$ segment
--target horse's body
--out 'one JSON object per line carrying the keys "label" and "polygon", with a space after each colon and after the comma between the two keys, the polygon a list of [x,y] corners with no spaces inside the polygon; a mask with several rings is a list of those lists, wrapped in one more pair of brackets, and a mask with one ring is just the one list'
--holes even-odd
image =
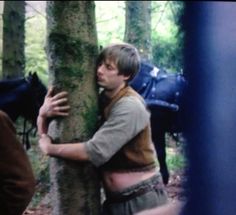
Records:
{"label": "horse's body", "polygon": [[25,82],[25,78],[17,78],[15,79],[9,79],[1,80],[0,83],[0,94],[7,92],[19,86]]}
{"label": "horse's body", "polygon": [[0,109],[7,113],[14,123],[19,116],[20,116],[31,122],[33,126],[36,126],[36,122],[40,106],[42,105],[47,90],[38,77],[36,73],[34,73],[25,78],[20,78],[9,80],[4,80],[0,81]]}
{"label": "horse's body", "polygon": [[166,131],[172,134],[180,132],[182,128],[180,119],[181,101],[185,86],[186,86],[186,82],[183,76],[180,74],[167,73],[166,71],[159,69],[152,65],[148,63],[142,62],[141,67],[139,73],[135,77],[129,84],[143,97],[151,113],[151,121],[152,137],[157,153],[158,160],[160,165],[160,170],[164,183],[167,184],[169,179],[169,175],[168,168],[166,162],[166,153],[165,148],[166,146],[165,137]]}

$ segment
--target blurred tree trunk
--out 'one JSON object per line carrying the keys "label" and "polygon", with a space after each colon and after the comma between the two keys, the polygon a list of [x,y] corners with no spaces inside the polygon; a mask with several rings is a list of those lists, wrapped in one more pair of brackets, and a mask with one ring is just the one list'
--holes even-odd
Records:
{"label": "blurred tree trunk", "polygon": [[20,77],[24,75],[25,63],[24,45],[25,35],[25,1],[4,1],[3,22],[3,45],[2,68],[2,73],[4,78]]}
{"label": "blurred tree trunk", "polygon": [[[47,53],[49,64],[50,75],[49,80],[58,90],[65,90],[69,92],[69,102],[71,107],[70,116],[62,119],[58,118],[50,123],[49,132],[56,144],[66,142],[82,142],[90,138],[95,131],[97,118],[97,94],[94,68],[98,50],[97,47],[97,36],[95,22],[95,5],[94,1],[48,1],[47,4],[47,34]],[[94,215],[99,214],[100,206],[100,185],[97,174],[94,167],[90,163],[84,162],[78,162],[55,158],[51,158],[50,163],[50,172],[53,203],[53,215],[75,215],[79,214]]]}
{"label": "blurred tree trunk", "polygon": [[[0,57],[2,60],[2,42],[3,40],[2,41],[3,35],[2,37],[3,31],[3,21],[4,20],[0,19]],[[4,1],[0,1],[0,13],[3,14],[3,9]],[[2,61],[0,61],[0,79],[2,79]]]}
{"label": "blurred tree trunk", "polygon": [[151,60],[152,56],[151,45],[151,1],[126,1],[126,15],[125,34],[124,41],[125,41],[134,45],[138,48],[139,51],[142,58],[149,60]]}

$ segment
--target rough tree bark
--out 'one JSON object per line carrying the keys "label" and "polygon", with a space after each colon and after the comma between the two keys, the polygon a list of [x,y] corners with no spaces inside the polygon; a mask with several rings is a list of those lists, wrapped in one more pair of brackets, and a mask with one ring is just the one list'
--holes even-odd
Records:
{"label": "rough tree bark", "polygon": [[125,34],[124,41],[125,41],[134,45],[138,48],[139,51],[142,58],[147,60],[151,60],[152,56],[151,43],[151,1],[126,1],[126,15]]}
{"label": "rough tree bark", "polygon": [[[49,70],[50,74],[49,81],[59,90],[65,90],[69,92],[69,101],[71,108],[69,117],[52,121],[49,127],[49,133],[53,138],[55,143],[85,141],[92,135],[96,128],[97,110],[97,98],[94,69],[97,52],[97,38],[95,22],[95,5],[93,1],[47,1],[47,28],[48,32],[47,37],[47,53],[49,64]],[[77,162],[61,159],[51,158],[50,163],[50,169],[51,183],[53,202],[53,215],[74,215],[79,214],[94,215],[99,214],[100,204],[100,192],[99,181],[95,169],[91,164],[84,162]]]}
{"label": "rough tree bark", "polygon": [[4,1],[3,22],[3,45],[2,68],[2,74],[3,78],[9,78],[20,77],[24,75],[25,63],[24,45],[25,35],[25,26],[24,28],[25,20],[25,1]]}

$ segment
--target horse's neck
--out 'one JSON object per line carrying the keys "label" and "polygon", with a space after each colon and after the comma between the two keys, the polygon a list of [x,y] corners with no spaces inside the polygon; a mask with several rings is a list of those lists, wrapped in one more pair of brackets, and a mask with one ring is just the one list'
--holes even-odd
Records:
{"label": "horse's neck", "polygon": [[15,100],[19,100],[23,99],[21,97],[28,94],[30,86],[29,86],[26,81],[25,83],[24,83],[17,87],[4,92],[0,91],[0,93],[1,97],[6,98],[8,97],[13,99]]}
{"label": "horse's neck", "polygon": [[44,99],[47,90],[45,86],[41,82],[36,75],[29,75],[26,79],[22,78],[17,80],[10,80],[0,81],[0,109],[3,109],[11,117],[13,121],[17,119],[19,115],[20,116],[29,119],[35,123],[40,106],[43,104]]}
{"label": "horse's neck", "polygon": [[0,81],[0,91],[1,93],[5,92],[9,92],[8,91],[18,87],[22,84],[24,83],[25,79],[23,78],[17,78],[19,79],[8,80],[4,80]]}
{"label": "horse's neck", "polygon": [[22,116],[24,111],[26,103],[31,99],[30,97],[29,90],[30,86],[29,86],[26,81],[24,84],[22,84],[14,89],[4,93],[5,92],[0,92],[0,109],[4,110],[9,116],[14,122],[21,114]]}

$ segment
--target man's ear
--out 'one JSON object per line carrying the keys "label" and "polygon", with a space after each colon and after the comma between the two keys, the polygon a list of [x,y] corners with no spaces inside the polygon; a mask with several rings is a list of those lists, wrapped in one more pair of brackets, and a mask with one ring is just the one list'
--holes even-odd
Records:
{"label": "man's ear", "polygon": [[124,76],[124,80],[126,81],[130,79],[130,75],[128,76]]}

